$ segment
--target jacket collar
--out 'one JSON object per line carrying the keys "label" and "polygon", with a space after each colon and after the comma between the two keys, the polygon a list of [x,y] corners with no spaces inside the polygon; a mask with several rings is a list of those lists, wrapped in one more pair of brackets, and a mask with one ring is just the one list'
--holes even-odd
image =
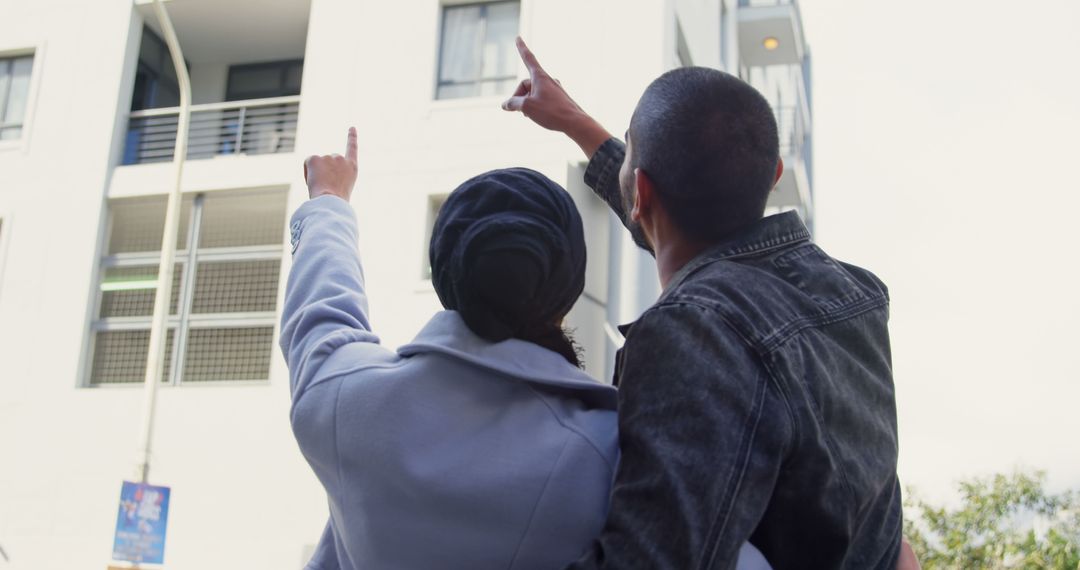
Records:
{"label": "jacket collar", "polygon": [[809,240],[812,236],[796,212],[790,211],[762,218],[750,226],[738,232],[730,238],[704,251],[681,268],[670,281],[657,302],[663,301],[684,281],[692,274],[702,267],[718,260],[729,260],[757,254],[784,247],[791,244]]}
{"label": "jacket collar", "polygon": [[532,343],[513,338],[493,343],[477,336],[468,327],[457,311],[440,311],[427,323],[412,342],[399,348],[398,353],[403,357],[432,352],[443,354],[471,364],[528,382],[572,391],[595,402],[603,407],[614,409],[616,389],[612,386],[601,383],[566,361],[561,355]]}

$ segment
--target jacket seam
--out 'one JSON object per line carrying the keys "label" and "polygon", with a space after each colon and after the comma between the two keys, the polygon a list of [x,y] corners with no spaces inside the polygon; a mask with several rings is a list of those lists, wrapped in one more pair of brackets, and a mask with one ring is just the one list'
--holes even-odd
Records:
{"label": "jacket seam", "polygon": [[809,328],[814,328],[836,323],[858,317],[865,313],[885,305],[889,302],[886,298],[875,296],[832,312],[809,316],[799,317],[789,322],[761,340],[763,351],[771,353],[796,335]]}
{"label": "jacket seam", "polygon": [[753,340],[749,338],[737,327],[730,320],[723,312],[705,304],[689,299],[684,298],[677,300],[668,300],[653,306],[644,314],[666,306],[692,306],[713,314],[722,321],[727,328],[736,335],[746,348],[754,355],[757,362],[765,371],[769,381],[777,391],[787,413],[789,423],[792,427],[794,440],[798,440],[798,424],[796,420],[796,415],[789,400],[789,395],[783,388],[779,380],[767,364],[765,358],[772,352],[761,350]]}
{"label": "jacket seam", "polygon": [[595,451],[608,467],[613,471],[615,467],[590,437],[581,432],[577,427],[564,422],[560,415],[556,412],[543,396],[538,393],[534,386],[526,385],[533,394],[548,410],[559,425],[573,434],[576,435],[586,442],[593,451]]}
{"label": "jacket seam", "polygon": [[702,259],[683,276],[682,282],[703,268],[717,262],[755,257],[775,251],[800,242],[809,241],[811,237],[809,233],[804,230],[796,230],[786,234],[748,245],[711,254],[706,254],[706,258]]}
{"label": "jacket seam", "polygon": [[[327,376],[319,379],[308,384],[300,395],[295,397],[292,402],[290,408],[290,420],[294,420],[296,407],[306,394],[313,389],[330,381],[343,378],[345,376],[358,372],[371,369],[386,369],[395,368],[401,366],[401,362],[387,364],[379,363],[369,363],[356,366]],[[341,345],[341,348],[347,345]]]}
{"label": "jacket seam", "polygon": [[[737,476],[733,486],[729,486],[729,491],[724,498],[720,512],[715,513],[708,537],[705,544],[705,553],[698,567],[703,570],[710,568],[714,565],[717,552],[716,546],[718,538],[724,531],[731,518],[733,507],[740,492],[750,454],[752,443],[756,436],[762,415],[767,387],[763,383],[762,387],[755,392],[758,399],[754,408],[754,421],[751,428],[740,443],[740,458],[736,466],[732,465],[732,474]],[[723,505],[727,505],[726,509]]]}
{"label": "jacket seam", "polygon": [[745,342],[761,355],[769,354],[797,334],[807,329],[832,324],[860,316],[867,312],[888,304],[888,299],[883,296],[874,296],[833,311],[809,316],[798,317],[786,323],[769,334],[756,341],[746,335],[728,319],[724,312],[716,307],[715,303],[703,303],[694,296],[686,296],[675,294],[671,298],[665,299],[649,310],[664,306],[685,304],[700,307],[714,313],[720,318]]}
{"label": "jacket seam", "polygon": [[[334,397],[334,414],[332,423],[333,427],[332,439],[334,452],[334,459],[337,482],[337,493],[342,495],[346,492],[343,483],[344,479],[342,469],[342,464],[338,437],[339,427],[338,423],[339,415],[339,408],[341,404],[340,393],[344,386],[344,382],[338,382],[338,387]],[[345,502],[344,496],[341,501]]]}
{"label": "jacket seam", "polygon": [[[692,307],[714,315],[742,342],[744,348],[750,352],[767,380],[756,392],[758,399],[755,406],[753,425],[741,443],[742,448],[739,461],[731,467],[731,472],[738,476],[728,496],[735,497],[741,488],[750,451],[750,444],[756,436],[760,423],[769,385],[776,389],[788,415],[788,421],[792,428],[793,438],[797,438],[798,426],[787,394],[780,385],[779,379],[774,375],[772,369],[765,363],[763,355],[755,346],[722,312],[704,304],[688,300],[673,301],[668,300],[657,304],[647,310],[638,320],[639,323],[649,313],[667,307]],[[698,569],[707,569],[715,563],[717,537],[722,533],[729,521],[732,513],[732,508],[722,509],[714,514]]]}
{"label": "jacket seam", "polygon": [[563,457],[570,443],[570,437],[567,437],[546,478],[543,486],[538,496],[530,513],[528,521],[522,533],[508,568],[514,568],[522,547],[530,531],[537,512],[546,492]]}

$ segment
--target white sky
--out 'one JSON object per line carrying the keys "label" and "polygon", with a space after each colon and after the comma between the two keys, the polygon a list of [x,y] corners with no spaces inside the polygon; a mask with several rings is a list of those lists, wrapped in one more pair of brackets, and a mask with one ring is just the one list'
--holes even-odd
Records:
{"label": "white sky", "polygon": [[1052,487],[1080,487],[1080,317],[1077,222],[1080,199],[1080,0],[801,0],[804,23],[813,54],[814,78],[817,239],[831,255],[871,269],[889,285],[892,298],[891,328],[901,436],[900,477],[932,497],[948,497],[956,479],[1023,466],[1048,470]]}

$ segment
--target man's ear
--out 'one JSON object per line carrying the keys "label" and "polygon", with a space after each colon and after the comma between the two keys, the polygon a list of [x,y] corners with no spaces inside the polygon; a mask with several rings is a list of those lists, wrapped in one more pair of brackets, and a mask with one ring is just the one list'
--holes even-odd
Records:
{"label": "man's ear", "polygon": [[635,168],[634,172],[635,184],[635,197],[632,211],[630,213],[631,219],[640,223],[642,216],[650,214],[655,206],[656,202],[656,192],[655,185],[647,173],[640,168]]}
{"label": "man's ear", "polygon": [[778,184],[781,179],[784,172],[784,164],[782,158],[778,158],[778,160],[775,177],[774,181],[773,190],[775,190]]}

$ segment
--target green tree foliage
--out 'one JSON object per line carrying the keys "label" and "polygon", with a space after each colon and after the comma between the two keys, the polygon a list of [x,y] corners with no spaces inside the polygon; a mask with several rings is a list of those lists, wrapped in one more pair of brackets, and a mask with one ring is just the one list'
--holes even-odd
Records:
{"label": "green tree foliage", "polygon": [[973,570],[1034,569],[1080,570],[1080,494],[1074,491],[1051,495],[1045,488],[1045,474],[1019,472],[1011,474],[960,482],[961,503],[952,509],[928,504],[909,489],[905,503],[906,511],[905,532],[924,569]]}

